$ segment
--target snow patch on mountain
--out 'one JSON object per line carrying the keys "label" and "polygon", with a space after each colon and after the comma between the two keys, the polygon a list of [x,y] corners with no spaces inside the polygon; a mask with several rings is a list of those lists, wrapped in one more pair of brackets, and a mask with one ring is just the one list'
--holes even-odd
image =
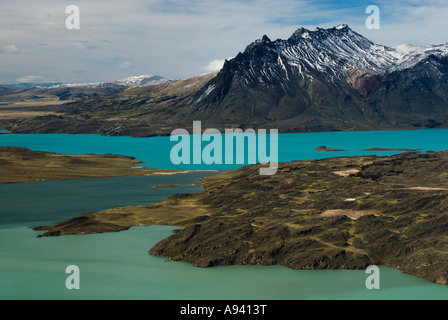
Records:
{"label": "snow patch on mountain", "polygon": [[448,44],[427,46],[414,46],[410,44],[404,44],[399,46],[394,47],[394,51],[391,52],[392,55],[397,58],[397,65],[396,69],[402,70],[413,66],[426,58],[431,55],[448,55]]}
{"label": "snow patch on mountain", "polygon": [[113,86],[128,88],[143,87],[141,86],[156,85],[166,83],[172,81],[157,75],[142,75],[138,76],[132,76],[121,80],[110,82],[83,83],[63,84],[55,85],[46,88],[52,89],[73,88],[88,88],[92,89],[103,88]]}

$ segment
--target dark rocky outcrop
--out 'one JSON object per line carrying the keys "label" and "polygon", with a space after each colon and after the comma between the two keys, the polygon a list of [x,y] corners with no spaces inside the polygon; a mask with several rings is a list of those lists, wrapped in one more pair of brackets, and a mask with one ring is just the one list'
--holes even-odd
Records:
{"label": "dark rocky outcrop", "polygon": [[436,283],[448,284],[448,151],[427,154],[409,153],[388,157],[364,156],[281,163],[275,176],[259,176],[259,165],[244,167],[219,176],[209,177],[200,181],[205,191],[192,195],[176,195],[157,205],[125,207],[81,216],[81,220],[72,219],[53,226],[41,228],[48,231],[47,236],[69,234],[110,232],[110,224],[116,225],[118,229],[138,225],[174,225],[183,227],[151,249],[150,254],[166,257],[170,260],[189,262],[199,267],[230,265],[282,265],[296,269],[363,269],[370,265],[378,265],[394,267]]}

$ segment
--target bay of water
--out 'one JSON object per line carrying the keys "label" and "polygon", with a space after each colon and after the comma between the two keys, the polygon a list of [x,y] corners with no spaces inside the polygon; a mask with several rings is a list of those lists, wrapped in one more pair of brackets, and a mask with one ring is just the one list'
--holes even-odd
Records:
{"label": "bay of water", "polygon": [[[141,205],[157,203],[176,193],[194,193],[204,190],[199,186],[195,186],[199,178],[216,173],[193,172],[187,174],[167,176],[152,176],[70,180],[38,182],[0,185],[0,226],[12,224],[38,224],[59,222],[83,213],[100,211],[108,209],[132,205]],[[181,186],[174,188],[154,188],[154,186],[163,184],[177,184]]]}
{"label": "bay of water", "polygon": [[[370,291],[365,288],[366,273],[362,271],[296,271],[279,266],[271,267],[223,267],[200,269],[184,263],[166,262],[164,258],[149,256],[147,251],[159,241],[169,236],[174,227],[140,227],[119,233],[48,238],[37,238],[38,233],[32,227],[53,223],[84,213],[122,206],[156,203],[176,193],[194,193],[203,189],[193,185],[201,177],[217,173],[196,172],[183,175],[38,182],[0,186],[0,299],[245,299],[249,300],[300,299],[448,299],[448,287],[439,285],[405,274],[393,268],[381,268],[381,290]],[[288,134],[279,136],[279,161],[287,161],[339,156],[373,154],[392,154],[397,152],[380,152],[325,153],[314,151],[316,147],[323,146],[347,150],[359,150],[377,147],[418,149],[438,151],[448,149],[448,130],[417,130],[413,131]],[[36,150],[71,154],[108,153],[128,155],[147,162],[147,166],[155,168],[176,168],[169,160],[170,149],[174,144],[168,137],[158,138],[105,137],[93,135],[28,135],[0,134],[0,146],[21,146]],[[65,288],[65,267],[76,264],[81,270],[81,290],[70,291]],[[179,188],[159,189],[152,188],[158,184],[181,184]],[[220,169],[224,167],[203,165],[198,167],[183,166],[182,169]],[[230,169],[237,166],[227,166],[223,169]]]}

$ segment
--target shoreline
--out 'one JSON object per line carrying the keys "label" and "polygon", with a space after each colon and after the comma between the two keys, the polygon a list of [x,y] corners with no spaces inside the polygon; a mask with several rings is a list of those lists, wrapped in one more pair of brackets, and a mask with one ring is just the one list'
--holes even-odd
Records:
{"label": "shoreline", "polygon": [[[55,131],[43,130],[40,128],[25,129],[17,127],[13,130],[7,128],[5,132],[0,132],[0,134],[59,134],[82,135],[98,135],[106,137],[122,137],[143,138],[166,137],[170,137],[172,132],[169,130],[158,130],[145,134],[134,134],[127,132],[121,132],[107,133],[109,132],[99,133],[96,131],[83,130],[77,131],[69,131],[59,130]],[[411,131],[434,130],[448,130],[448,126],[434,127],[436,128],[428,127],[419,128],[411,127],[399,128],[389,127],[391,128],[377,129],[366,128],[363,130],[359,129],[339,130],[308,131],[300,131],[298,132],[286,130],[278,133],[283,135],[294,134],[311,134],[332,133],[336,134],[340,133],[359,132],[390,132]],[[227,128],[221,124],[215,124],[211,123],[209,127],[215,128],[223,132]],[[258,124],[250,127],[255,130],[260,128]],[[191,129],[191,124],[187,124],[185,128]],[[22,118],[20,119],[16,119],[18,122],[27,120]],[[173,125],[173,127],[180,127],[180,125]],[[0,119],[0,123],[5,122]],[[238,124],[233,126],[238,127]],[[188,131],[192,133],[192,130]]]}
{"label": "shoreline", "polygon": [[[281,265],[294,269],[364,269],[369,265],[391,266],[435,283],[448,284],[448,252],[446,257],[443,237],[434,245],[433,241],[439,237],[434,230],[444,233],[443,224],[448,218],[448,209],[435,217],[432,210],[448,199],[448,186],[444,177],[448,169],[448,151],[423,154],[409,152],[393,156],[381,157],[370,155],[281,163],[277,175],[261,178],[258,173],[259,164],[228,171],[210,170],[189,170],[135,169],[141,162],[132,157],[113,155],[92,155],[72,156],[12,147],[0,147],[0,169],[9,174],[4,179],[18,179],[36,181],[40,174],[47,180],[61,180],[81,178],[101,178],[123,176],[162,175],[185,174],[191,172],[221,172],[222,174],[205,178],[199,182],[205,191],[194,194],[178,194],[154,205],[132,206],[84,214],[50,226],[35,227],[35,231],[47,231],[38,237],[115,232],[124,231],[136,226],[169,225],[181,228],[149,250],[149,254],[166,257],[171,260],[187,262],[199,267],[210,267],[224,265]],[[410,247],[419,249],[406,253]],[[25,179],[23,169],[28,170]],[[426,203],[422,208],[418,201]],[[423,266],[430,266],[429,272]]]}

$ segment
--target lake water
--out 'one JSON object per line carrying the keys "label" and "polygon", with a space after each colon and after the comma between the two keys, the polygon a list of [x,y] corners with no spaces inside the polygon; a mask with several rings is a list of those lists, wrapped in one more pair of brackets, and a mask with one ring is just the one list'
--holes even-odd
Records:
{"label": "lake water", "polygon": [[[80,214],[88,212],[95,212],[113,208],[131,205],[142,205],[159,202],[176,193],[194,193],[204,190],[199,186],[191,186],[201,178],[212,173],[194,172],[188,174],[164,176],[125,177],[97,179],[54,181],[50,181],[4,185],[0,185],[0,225],[11,224],[38,224],[62,221]],[[181,186],[174,188],[153,188],[162,184],[177,184]]]}
{"label": "lake water", "polygon": [[[0,230],[0,248],[2,262],[0,268],[0,299],[188,299],[200,300],[243,299],[252,300],[297,299],[448,299],[448,289],[444,286],[431,284],[424,280],[403,274],[394,268],[381,268],[381,291],[370,291],[365,288],[366,274],[362,271],[297,271],[278,266],[272,267],[221,267],[206,269],[199,269],[185,263],[173,262],[166,262],[164,258],[148,256],[147,251],[159,241],[168,236],[173,227],[138,227],[122,233],[97,235],[69,236],[58,238],[36,238],[37,233],[23,225]],[[74,264],[80,268],[81,280],[81,289],[77,291],[70,291],[65,288],[65,267]]]}
{"label": "lake water", "polygon": [[[287,162],[295,160],[303,160],[318,159],[328,157],[375,154],[380,155],[392,155],[398,152],[321,152],[314,150],[321,146],[343,150],[364,150],[378,147],[387,148],[419,149],[437,151],[448,149],[448,130],[440,129],[433,129],[429,130],[395,131],[345,132],[317,133],[285,134],[280,134],[278,142],[278,157],[280,162]],[[33,150],[44,151],[76,155],[91,153],[98,154],[105,154],[109,153],[129,156],[133,156],[142,161],[146,162],[145,166],[160,169],[208,170],[224,170],[235,169],[241,165],[184,165],[176,166],[172,164],[170,157],[171,148],[178,142],[171,142],[169,137],[138,138],[126,137],[108,137],[97,135],[43,134],[2,134],[0,138],[0,146],[7,146],[26,147]]]}
{"label": "lake water", "polygon": [[[246,299],[250,300],[295,299],[448,299],[448,287],[433,284],[391,268],[381,268],[381,290],[371,292],[365,288],[366,273],[362,271],[296,271],[279,266],[271,267],[244,267],[240,266],[200,269],[184,263],[166,262],[164,258],[149,256],[147,251],[159,241],[169,236],[174,227],[139,227],[120,233],[49,238],[37,238],[38,233],[32,227],[53,223],[82,213],[129,205],[156,203],[176,193],[194,193],[203,189],[192,185],[201,177],[216,173],[208,172],[197,172],[184,175],[39,182],[8,185],[0,185],[0,299]],[[350,150],[370,149],[375,147],[420,149],[437,151],[448,149],[448,130],[423,130],[415,131],[288,134],[279,136],[279,161],[288,161],[337,156],[368,154],[373,153],[323,153],[313,150],[319,146]],[[169,162],[169,152],[174,143],[165,138],[104,137],[92,135],[26,135],[0,134],[0,146],[21,146],[36,150],[73,154],[104,153],[125,154],[147,162],[147,166],[157,168],[176,168]],[[81,290],[71,292],[65,288],[65,267],[76,264],[81,270]],[[158,184],[181,184],[179,188],[159,189],[152,188]],[[218,169],[203,165],[193,169]]]}

